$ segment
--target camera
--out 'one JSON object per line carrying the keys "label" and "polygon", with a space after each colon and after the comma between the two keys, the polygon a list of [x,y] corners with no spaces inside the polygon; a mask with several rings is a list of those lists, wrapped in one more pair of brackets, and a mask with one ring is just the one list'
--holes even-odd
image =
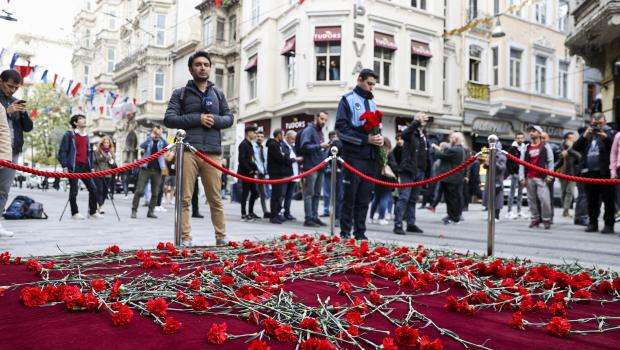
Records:
{"label": "camera", "polygon": [[427,123],[429,123],[429,124],[434,122],[434,116],[428,116]]}
{"label": "camera", "polygon": [[601,128],[596,124],[591,124],[591,128],[593,133],[597,133],[601,131]]}

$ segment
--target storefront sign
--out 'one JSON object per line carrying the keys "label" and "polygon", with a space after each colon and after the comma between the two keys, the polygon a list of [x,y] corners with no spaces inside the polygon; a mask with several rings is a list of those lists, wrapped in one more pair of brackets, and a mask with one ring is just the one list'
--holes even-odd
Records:
{"label": "storefront sign", "polygon": [[472,125],[472,130],[475,132],[489,134],[508,135],[512,136],[513,132],[513,128],[511,123],[507,121],[495,120],[476,118]]}
{"label": "storefront sign", "polygon": [[[355,39],[361,39],[359,40],[354,40],[353,45],[357,60],[351,75],[357,75],[363,68],[361,61],[362,54],[365,48],[364,37],[364,24],[360,23],[354,23],[354,31],[353,29]],[[354,4],[353,9],[354,19],[365,16],[366,12],[365,6],[361,4]]]}
{"label": "storefront sign", "polygon": [[282,117],[282,125],[281,127],[284,132],[291,130],[298,132],[302,130],[310,123],[314,121],[314,116],[310,115],[296,115],[294,116],[288,116]]}

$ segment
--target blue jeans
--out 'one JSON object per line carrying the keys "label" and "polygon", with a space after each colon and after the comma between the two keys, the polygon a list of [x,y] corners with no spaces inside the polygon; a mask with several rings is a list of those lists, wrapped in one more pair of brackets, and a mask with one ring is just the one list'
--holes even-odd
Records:
{"label": "blue jeans", "polygon": [[[331,192],[331,173],[326,173],[324,177],[323,186],[323,194],[324,208],[323,212],[326,216],[330,214]],[[340,212],[342,205],[342,200],[344,195],[343,178],[343,171],[338,171],[336,178],[336,213],[335,217],[337,220],[340,216]]]}
{"label": "blue jeans", "polygon": [[[399,189],[399,196],[395,210],[395,227],[402,227],[402,222],[406,217],[407,225],[415,225],[416,221],[416,204],[418,196],[420,192],[420,187],[404,187]],[[418,171],[415,177],[411,177],[407,175],[400,175],[400,182],[403,183],[424,180],[424,173],[418,170]]]}
{"label": "blue jeans", "polygon": [[303,194],[304,198],[304,202],[305,220],[318,219],[318,207],[321,195],[321,191],[323,183],[323,172],[317,171],[307,176],[305,180]]}
{"label": "blue jeans", "polygon": [[373,200],[372,204],[371,202],[370,215],[371,219],[378,210],[379,219],[384,219],[390,203],[392,198],[392,193],[390,189],[382,188],[378,190],[379,186],[376,186],[375,193]]}

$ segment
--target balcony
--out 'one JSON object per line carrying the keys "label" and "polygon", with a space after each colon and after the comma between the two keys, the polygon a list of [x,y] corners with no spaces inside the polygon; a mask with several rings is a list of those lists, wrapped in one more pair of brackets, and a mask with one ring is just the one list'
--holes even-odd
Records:
{"label": "balcony", "polygon": [[467,84],[467,98],[483,101],[489,101],[490,97],[490,90],[489,85],[476,83],[476,82],[469,81]]}

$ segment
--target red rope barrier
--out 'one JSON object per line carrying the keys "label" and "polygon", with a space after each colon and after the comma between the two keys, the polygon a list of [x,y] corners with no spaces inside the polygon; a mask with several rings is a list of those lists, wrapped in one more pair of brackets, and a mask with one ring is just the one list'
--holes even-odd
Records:
{"label": "red rope barrier", "polygon": [[511,154],[504,152],[509,160],[526,167],[536,171],[550,176],[569,181],[576,182],[601,185],[616,185],[620,184],[620,179],[609,179],[589,178],[573,176],[559,173],[546,169],[537,166],[533,164],[527,162]]}
{"label": "red rope barrier", "polygon": [[409,187],[417,187],[439,181],[452,175],[462,170],[471,164],[477,159],[477,155],[474,155],[467,160],[463,163],[451,170],[435,177],[420,181],[415,182],[403,183],[395,183],[383,181],[369,176],[352,167],[351,165],[343,161],[343,165],[350,171],[357,175],[363,179],[385,187],[394,187],[398,188]]}
{"label": "red rope barrier", "polygon": [[0,160],[0,166],[6,167],[40,176],[56,178],[63,178],[78,179],[102,177],[119,173],[129,170],[154,160],[166,153],[173,145],[169,145],[156,153],[130,164],[118,168],[88,173],[72,173],[56,172],[44,171],[15,164],[4,160]]}
{"label": "red rope barrier", "polygon": [[299,174],[295,176],[279,179],[270,180],[260,179],[249,177],[233,172],[210,159],[205,155],[197,150],[192,149],[195,155],[212,166],[221,171],[227,174],[237,178],[241,180],[250,182],[254,183],[265,184],[269,184],[273,185],[287,183],[297,179],[300,179],[309,175],[310,174],[319,170],[327,165],[327,161],[323,161],[307,171]]}

